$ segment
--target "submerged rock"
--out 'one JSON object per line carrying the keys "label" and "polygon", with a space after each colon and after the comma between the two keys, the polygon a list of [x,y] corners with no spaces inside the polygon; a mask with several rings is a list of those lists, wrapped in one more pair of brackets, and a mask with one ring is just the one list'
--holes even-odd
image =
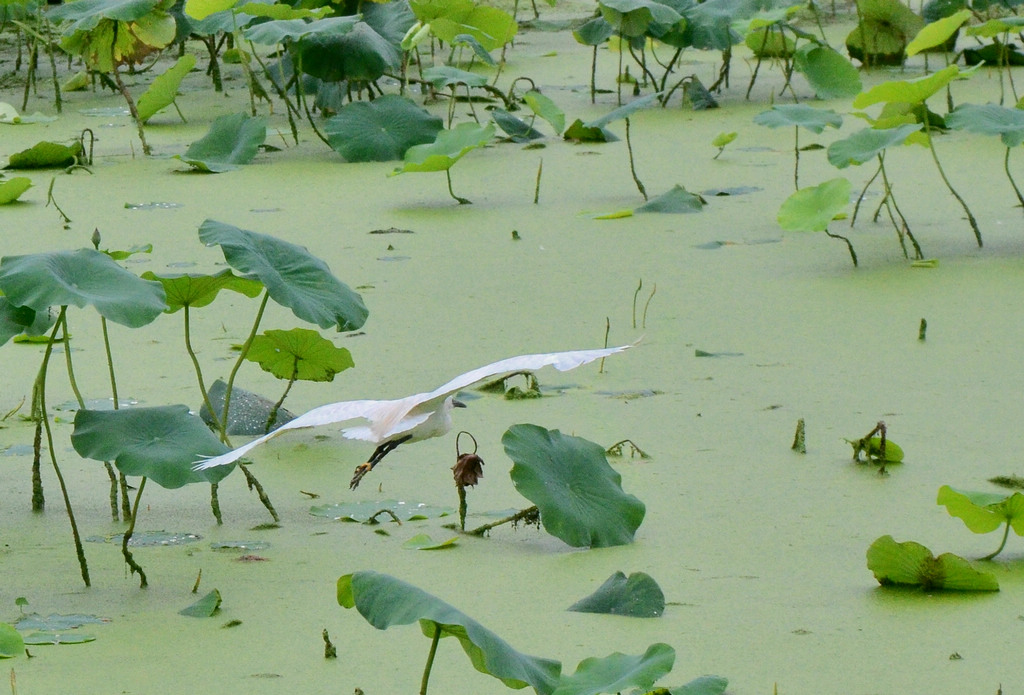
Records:
{"label": "submerged rock", "polygon": [[[227,435],[261,435],[279,427],[294,419],[295,415],[284,408],[279,408],[271,427],[267,429],[267,423],[275,402],[262,396],[234,386],[231,400],[227,431]],[[218,378],[209,389],[209,399],[215,409],[223,410],[227,383]],[[204,403],[200,410],[200,417],[211,427],[215,427],[215,420]]]}

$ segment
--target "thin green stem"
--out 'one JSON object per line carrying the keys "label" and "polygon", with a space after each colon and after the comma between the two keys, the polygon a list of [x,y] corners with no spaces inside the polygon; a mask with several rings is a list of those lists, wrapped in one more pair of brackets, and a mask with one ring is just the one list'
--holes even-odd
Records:
{"label": "thin green stem", "polygon": [[82,544],[66,484],[56,458],[55,449],[45,401],[45,387],[46,375],[57,332],[64,323],[67,306],[63,304],[48,341],[37,380],[37,395],[40,416],[46,436],[47,446],[52,464],[61,490],[71,527],[77,555],[83,580],[87,587],[91,586],[88,568]]}
{"label": "thin green stem", "polygon": [[532,506],[514,514],[491,523],[485,524],[467,532],[469,535],[482,536],[495,527],[509,523],[515,523],[521,521],[530,521],[535,519],[538,514],[538,506]]}
{"label": "thin green stem", "polygon": [[637,176],[630,134],[630,118],[626,118],[625,121],[626,142],[629,159],[630,169],[632,177],[638,189],[646,202],[649,199],[644,186]]}
{"label": "thin green stem", "polygon": [[63,307],[58,324],[61,329],[65,358],[70,385],[78,403],[79,408],[85,409],[85,402],[77,385],[71,356],[70,335],[67,327],[66,316],[66,312]]}
{"label": "thin green stem", "polygon": [[1011,148],[1007,147],[1004,158],[1004,170],[1022,207],[1024,209],[1024,198],[1010,171],[1009,164],[1009,160],[1011,152]]}
{"label": "thin green stem", "polygon": [[799,161],[800,157],[799,142],[799,126],[794,126],[794,153],[795,157],[794,168],[794,180],[795,190],[799,191],[798,177]]}
{"label": "thin green stem", "polygon": [[1004,534],[1001,542],[997,549],[992,553],[980,559],[983,560],[991,560],[1001,552],[1004,548],[1007,541],[1010,528],[1010,523],[1008,519],[1005,526]]}
{"label": "thin green stem", "polygon": [[858,260],[851,242],[847,237],[837,234],[832,233],[825,229],[825,234],[832,238],[839,239],[845,242],[848,248],[854,267],[858,267]]}
{"label": "thin green stem", "polygon": [[860,194],[857,199],[853,212],[851,216],[850,227],[852,228],[854,225],[861,205],[868,189],[871,185],[881,173],[881,155],[879,155],[879,166],[864,186]]}
{"label": "thin green stem", "polygon": [[192,362],[197,379],[203,401],[205,405],[210,413],[212,418],[220,424],[216,411],[212,404],[207,390],[199,361],[196,353],[191,343],[190,334],[190,307],[186,304],[183,308],[184,320],[184,339],[186,350]]}
{"label": "thin green stem", "polygon": [[472,204],[472,201],[455,195],[453,190],[450,172],[450,168],[445,170],[449,194],[454,199],[461,205],[468,204]]}
{"label": "thin green stem", "polygon": [[126,563],[129,567],[132,574],[138,573],[140,577],[140,588],[146,588],[148,584],[145,573],[141,566],[135,561],[131,552],[128,548],[131,537],[134,531],[141,498],[147,479],[144,475],[141,479],[135,498],[130,519],[130,524],[128,528],[125,532],[122,539],[122,553]]}
{"label": "thin green stem", "polygon": [[978,246],[982,247],[983,243],[979,227],[975,218],[964,200],[954,188],[946,175],[935,150],[930,126],[928,120],[927,107],[924,105],[925,113],[923,119],[925,127],[926,138],[933,160],[942,179],[948,189],[959,203],[967,215],[969,223],[974,233]]}
{"label": "thin green stem", "polygon": [[228,443],[227,436],[228,416],[234,381],[237,374],[249,351],[252,342],[256,335],[264,313],[269,300],[269,292],[265,291],[264,293],[249,335],[243,344],[238,357],[230,373],[226,386],[224,405],[220,424],[222,442]]}
{"label": "thin green stem", "polygon": [[[913,234],[905,217],[899,208],[896,200],[884,166],[884,153],[879,155],[880,167],[886,197],[891,200],[892,206],[896,213],[899,217],[901,226],[897,228],[897,231],[901,245],[903,247],[903,235],[909,238],[915,250],[916,259],[924,259],[922,250]],[[906,258],[905,245],[903,249]],[[896,225],[895,219],[893,220],[894,226]],[[890,219],[892,215],[890,211]]]}
{"label": "thin green stem", "polygon": [[420,695],[426,695],[429,678],[438,645],[441,635],[441,624],[435,623],[435,628],[430,649],[421,682]]}

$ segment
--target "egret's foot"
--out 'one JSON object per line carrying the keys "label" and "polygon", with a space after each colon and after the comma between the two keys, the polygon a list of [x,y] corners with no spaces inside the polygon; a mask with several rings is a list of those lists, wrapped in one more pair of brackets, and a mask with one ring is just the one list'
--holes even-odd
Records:
{"label": "egret's foot", "polygon": [[354,474],[350,482],[350,490],[353,490],[357,488],[361,480],[366,474],[372,470],[373,464],[367,462],[356,467]]}

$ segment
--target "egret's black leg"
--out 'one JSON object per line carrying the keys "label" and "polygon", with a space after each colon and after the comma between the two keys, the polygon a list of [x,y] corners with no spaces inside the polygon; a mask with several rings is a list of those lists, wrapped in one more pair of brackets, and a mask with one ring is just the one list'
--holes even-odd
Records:
{"label": "egret's black leg", "polygon": [[406,435],[380,444],[375,450],[367,462],[359,465],[355,470],[353,477],[350,483],[350,489],[354,490],[359,484],[362,478],[371,470],[389,453],[399,446],[412,438],[411,434]]}

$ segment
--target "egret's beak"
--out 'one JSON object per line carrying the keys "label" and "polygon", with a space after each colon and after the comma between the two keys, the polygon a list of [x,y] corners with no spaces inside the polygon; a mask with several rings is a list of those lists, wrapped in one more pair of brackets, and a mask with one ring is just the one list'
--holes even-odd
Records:
{"label": "egret's beak", "polygon": [[452,406],[456,408],[467,408],[466,404],[460,401],[453,398],[452,401]]}

